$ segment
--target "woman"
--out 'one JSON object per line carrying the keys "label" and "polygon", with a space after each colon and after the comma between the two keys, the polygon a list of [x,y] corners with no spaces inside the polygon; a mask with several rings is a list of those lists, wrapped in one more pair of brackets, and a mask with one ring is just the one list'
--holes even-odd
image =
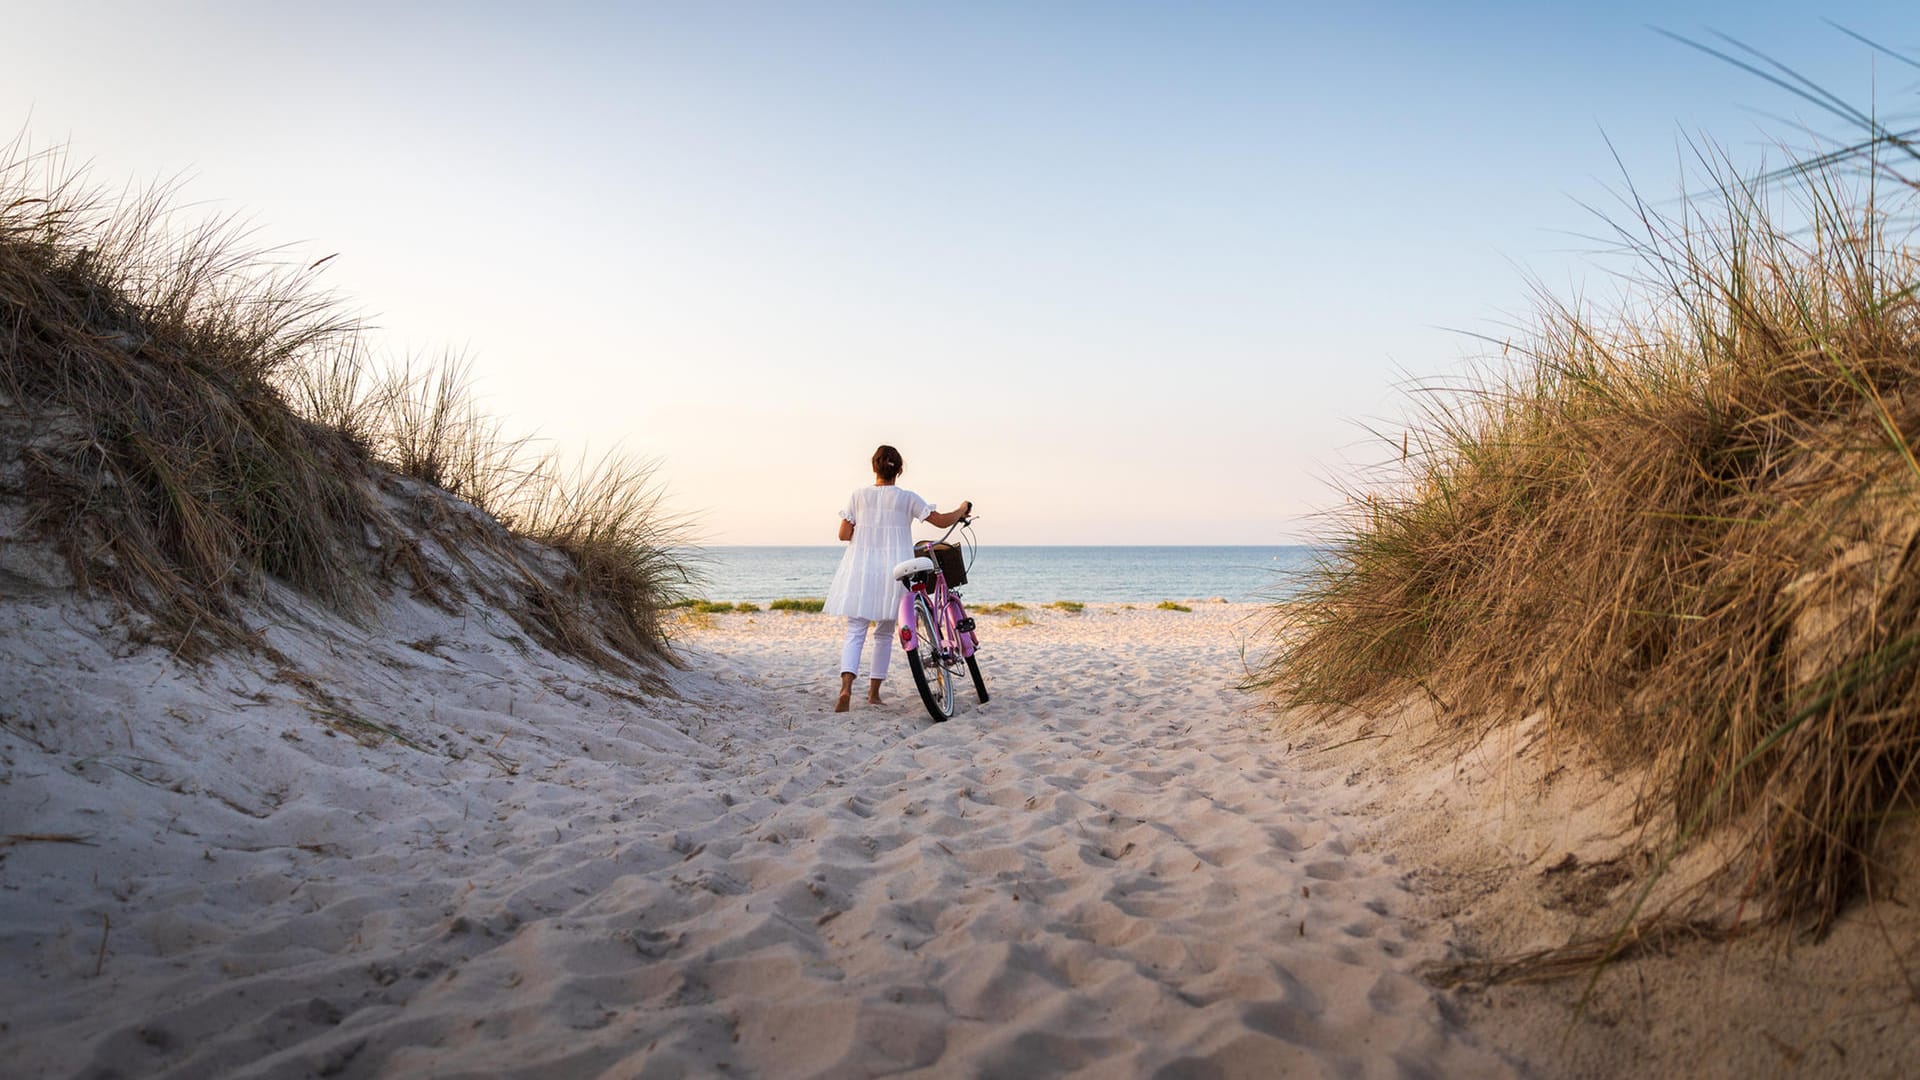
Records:
{"label": "woman", "polygon": [[891,576],[894,566],[912,557],[912,522],[919,519],[945,529],[970,514],[970,501],[951,512],[939,512],[917,494],[897,486],[896,481],[905,468],[900,453],[890,445],[880,445],[871,458],[875,484],[855,490],[840,515],[839,540],[851,542],[835,574],[823,611],[847,617],[847,632],[841,660],[841,684],[834,711],[847,712],[868,630],[875,630],[868,703],[881,705],[880,690],[890,662],[893,636],[904,587]]}

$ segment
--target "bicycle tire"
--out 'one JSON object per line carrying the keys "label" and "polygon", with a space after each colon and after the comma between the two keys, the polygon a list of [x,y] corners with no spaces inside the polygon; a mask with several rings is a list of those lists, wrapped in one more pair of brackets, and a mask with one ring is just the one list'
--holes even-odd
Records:
{"label": "bicycle tire", "polygon": [[949,672],[941,661],[939,627],[931,608],[924,596],[916,596],[914,606],[916,647],[907,653],[909,668],[923,703],[935,722],[944,722],[953,714],[953,687]]}
{"label": "bicycle tire", "polygon": [[989,700],[988,692],[978,664],[974,656],[968,656],[965,661],[973,683],[975,687],[978,701],[984,704]]}

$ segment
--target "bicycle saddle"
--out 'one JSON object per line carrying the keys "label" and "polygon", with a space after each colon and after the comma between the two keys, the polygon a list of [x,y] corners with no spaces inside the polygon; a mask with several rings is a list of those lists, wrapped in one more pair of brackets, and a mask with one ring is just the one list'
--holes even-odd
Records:
{"label": "bicycle saddle", "polygon": [[895,580],[904,581],[920,573],[930,573],[937,569],[932,559],[925,557],[917,557],[897,564],[892,571],[892,575]]}

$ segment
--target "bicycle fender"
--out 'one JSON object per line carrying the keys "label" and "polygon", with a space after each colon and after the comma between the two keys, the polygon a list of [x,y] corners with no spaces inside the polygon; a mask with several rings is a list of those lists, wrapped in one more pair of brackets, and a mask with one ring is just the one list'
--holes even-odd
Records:
{"label": "bicycle fender", "polygon": [[914,631],[913,600],[915,594],[910,590],[903,597],[900,610],[898,634],[903,648],[910,652],[917,647]]}
{"label": "bicycle fender", "polygon": [[[974,654],[977,642],[975,635],[972,631],[961,631],[957,634],[961,657],[970,657]],[[961,604],[956,600],[948,599],[949,618],[956,624],[966,617]]]}

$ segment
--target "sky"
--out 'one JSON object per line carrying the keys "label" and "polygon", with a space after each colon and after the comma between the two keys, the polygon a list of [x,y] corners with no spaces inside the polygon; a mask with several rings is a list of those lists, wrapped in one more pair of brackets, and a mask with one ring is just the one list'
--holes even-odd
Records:
{"label": "sky", "polygon": [[1624,180],[1659,195],[1684,187],[1688,138],[1712,138],[1742,167],[1779,160],[1799,121],[1830,132],[1835,125],[1765,82],[1659,35],[1725,33],[1794,66],[1853,101],[1912,111],[1917,76],[1823,23],[1823,16],[1896,49],[1920,53],[1920,22],[1909,3],[1363,3],[545,3],[98,3],[7,0],[0,66],[0,128],[41,146],[63,143],[107,185],[177,178],[193,211],[240,214],[300,257],[332,255],[322,279],[365,316],[388,355],[464,353],[489,410],[565,449],[655,459],[671,503],[709,544],[833,544],[838,512],[881,441],[904,452],[906,484],[943,507],[973,499],[986,544],[1275,544],[1301,541],[1408,422],[1409,384],[1458,372],[1526,317],[1536,284],[1559,296],[1604,291],[1613,279],[1598,237]]}

